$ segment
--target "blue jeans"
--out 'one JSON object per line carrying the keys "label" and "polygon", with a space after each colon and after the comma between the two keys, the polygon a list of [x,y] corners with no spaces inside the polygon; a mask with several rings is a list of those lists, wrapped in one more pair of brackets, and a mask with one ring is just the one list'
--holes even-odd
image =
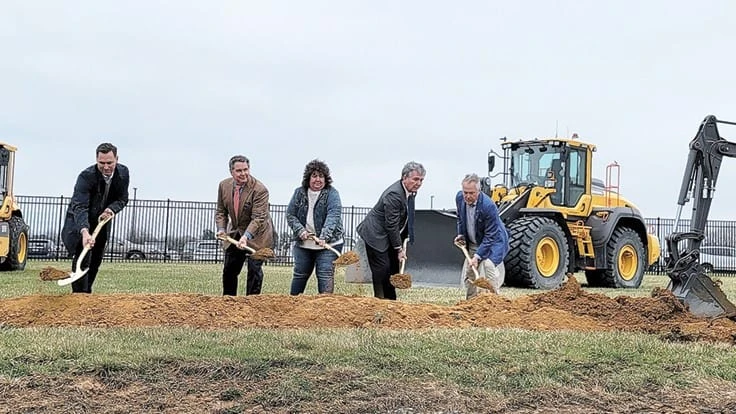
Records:
{"label": "blue jeans", "polygon": [[[327,249],[316,250],[303,248],[295,244],[293,248],[294,266],[294,270],[290,293],[292,295],[297,295],[304,292],[307,282],[316,266],[316,274],[319,293],[333,293],[334,289],[334,271],[335,267],[332,262],[338,257],[333,252]],[[336,250],[341,251],[342,244],[334,246]]]}

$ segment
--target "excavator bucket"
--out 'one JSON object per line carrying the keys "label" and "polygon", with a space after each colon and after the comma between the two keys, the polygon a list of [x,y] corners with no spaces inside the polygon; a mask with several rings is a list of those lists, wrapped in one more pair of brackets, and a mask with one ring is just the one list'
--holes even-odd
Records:
{"label": "excavator bucket", "polygon": [[687,306],[690,312],[697,316],[706,318],[725,317],[733,319],[736,318],[736,306],[728,300],[726,296],[717,283],[716,283],[703,272],[689,276],[683,280],[678,280],[672,278],[668,287],[672,292],[683,304]]}

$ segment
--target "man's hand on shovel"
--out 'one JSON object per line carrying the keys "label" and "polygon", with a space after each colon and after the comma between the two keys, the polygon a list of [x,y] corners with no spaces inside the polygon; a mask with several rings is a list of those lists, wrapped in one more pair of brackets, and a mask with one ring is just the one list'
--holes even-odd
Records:
{"label": "man's hand on shovel", "polygon": [[468,261],[469,265],[473,271],[476,280],[471,281],[472,284],[485,289],[488,289],[496,293],[492,286],[486,278],[481,278],[478,272],[478,261],[476,257],[471,258],[467,250],[464,239],[463,239],[459,235],[454,241],[455,246],[462,250],[465,257]]}
{"label": "man's hand on shovel", "polygon": [[248,251],[251,253],[255,253],[255,250],[247,246],[247,240],[246,236],[243,236],[240,241],[236,240],[225,233],[221,232],[216,235],[217,239],[228,242],[235,245],[239,249]]}
{"label": "man's hand on shovel", "polygon": [[[88,269],[81,270],[81,265],[87,253],[91,250],[94,245],[94,241],[105,224],[113,218],[114,214],[111,210],[106,209],[100,217],[97,225],[91,236],[87,231],[83,232],[83,246],[84,246],[76,263],[75,270],[69,274],[68,278],[58,280],[57,283],[60,286],[68,285],[82,278],[87,273]],[[109,214],[104,214],[109,211]]]}

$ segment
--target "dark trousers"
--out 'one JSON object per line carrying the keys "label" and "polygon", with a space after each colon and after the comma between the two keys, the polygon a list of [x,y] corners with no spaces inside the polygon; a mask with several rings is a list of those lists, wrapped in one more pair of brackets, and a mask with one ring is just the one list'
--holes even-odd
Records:
{"label": "dark trousers", "polygon": [[[95,280],[103,259],[104,252],[107,239],[107,233],[104,228],[96,237],[94,247],[89,251],[83,260],[80,269],[89,269],[85,276],[72,283],[72,292],[77,293],[92,293],[92,286]],[[72,271],[75,271],[77,261],[83,249],[81,240],[74,252],[72,267]]]}
{"label": "dark trousers", "polygon": [[390,282],[390,276],[399,273],[400,265],[398,258],[398,252],[391,248],[382,252],[374,249],[366,244],[366,250],[369,266],[371,270],[375,297],[385,299],[396,300],[396,289]]}
{"label": "dark trousers", "polygon": [[224,263],[222,279],[223,283],[223,295],[237,296],[238,277],[241,272],[244,265],[247,259],[246,295],[253,295],[261,293],[263,279],[262,260],[258,260],[252,259],[246,251],[239,249],[234,245],[230,245],[225,251]]}

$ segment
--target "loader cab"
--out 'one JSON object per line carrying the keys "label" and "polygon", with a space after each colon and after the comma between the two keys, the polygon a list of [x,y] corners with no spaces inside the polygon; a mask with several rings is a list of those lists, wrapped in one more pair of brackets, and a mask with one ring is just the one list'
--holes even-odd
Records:
{"label": "loader cab", "polygon": [[6,196],[12,195],[13,174],[14,158],[16,148],[13,147],[6,144],[0,143],[0,195],[4,200]]}
{"label": "loader cab", "polygon": [[590,155],[593,147],[575,140],[540,140],[513,142],[502,144],[509,160],[508,171],[509,188],[532,185],[556,190],[550,196],[550,201],[553,205],[572,208],[578,205],[583,195],[589,193]]}

